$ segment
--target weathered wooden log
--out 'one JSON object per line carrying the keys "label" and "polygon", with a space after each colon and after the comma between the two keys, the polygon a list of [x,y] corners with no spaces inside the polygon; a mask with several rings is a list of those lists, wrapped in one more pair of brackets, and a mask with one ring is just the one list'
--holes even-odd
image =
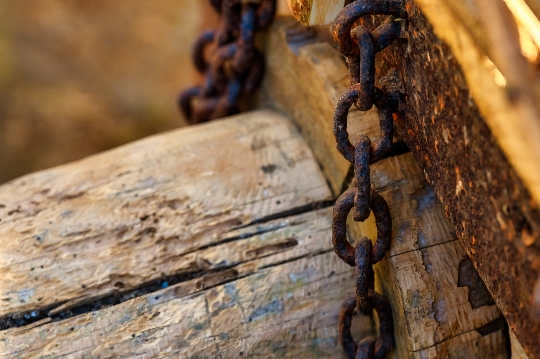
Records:
{"label": "weathered wooden log", "polygon": [[[308,148],[290,121],[270,111],[259,111],[229,119],[153,137],[74,163],[24,177],[0,187],[2,245],[1,308],[1,354],[7,358],[58,356],[85,357],[89,355],[113,357],[142,355],[155,356],[165,353],[194,356],[201,352],[211,356],[217,350],[226,357],[236,357],[245,334],[252,334],[245,350],[255,356],[275,350],[288,352],[291,358],[303,349],[317,354],[321,337],[321,351],[339,358],[342,353],[335,340],[339,307],[342,300],[340,286],[349,286],[353,272],[331,253],[330,229],[331,209],[312,212],[313,208],[329,205],[330,191]],[[274,328],[275,337],[269,337],[268,327]],[[220,338],[227,344],[224,348],[218,345]]]}
{"label": "weathered wooden log", "polygon": [[236,227],[303,210],[331,198],[326,183],[304,142],[288,121],[273,113],[263,111],[213,125],[191,128],[149,138],[84,160],[18,179],[0,187],[1,248],[2,274],[0,282],[2,304],[0,312],[4,326],[37,308],[48,308],[41,315],[69,301],[75,306],[78,299],[95,298],[117,291],[125,291],[168,275],[192,275],[219,265],[204,260],[195,251],[216,242],[216,237]]}
{"label": "weathered wooden log", "polygon": [[[391,298],[396,326],[396,358],[462,358],[466,357],[477,358],[506,357],[504,323],[490,296],[466,256],[435,197],[410,153],[395,156],[372,166],[372,185],[387,199],[392,213],[394,233],[389,258],[375,267],[382,284],[382,290]],[[335,105],[340,95],[348,87],[348,74],[345,63],[332,45],[317,40],[310,31],[291,21],[277,22],[269,40],[267,52],[269,57],[267,76],[262,88],[269,103],[293,118],[310,144],[335,194],[342,193],[350,165],[336,150],[332,130],[332,119]],[[375,111],[364,113],[353,109],[349,117],[348,126],[351,138],[362,131],[375,141],[378,135],[378,117]],[[373,221],[364,224],[350,223],[352,239],[365,235],[373,239],[375,235]]]}
{"label": "weathered wooden log", "polygon": [[[337,340],[337,313],[343,300],[352,289],[354,271],[334,255],[330,239],[331,209],[311,210],[314,206],[327,204],[330,193],[306,145],[288,122],[272,112],[262,111],[154,137],[73,164],[31,175],[0,187],[4,238],[2,298],[9,306],[3,307],[3,325],[12,327],[0,333],[5,358],[53,356],[186,356],[261,357],[344,358]],[[378,267],[379,276],[387,280],[383,290],[393,298],[398,338],[394,357],[476,357],[503,358],[506,354],[504,336],[497,323],[499,312],[488,300],[476,308],[467,295],[479,286],[469,279],[472,267],[459,273],[464,254],[411,155],[405,154],[373,168],[374,183],[389,200],[397,228],[391,259]],[[314,46],[309,68],[313,73],[322,60],[342,74],[345,69],[335,52],[327,59],[324,51],[332,48]],[[321,91],[313,102],[332,102],[344,83],[324,80],[331,92]],[[387,265],[400,267],[394,279],[389,279]],[[357,229],[366,235],[373,231],[372,224],[368,223]],[[365,320],[362,334],[356,326],[357,337],[367,334]],[[322,64],[320,74],[333,74]],[[288,48],[287,58],[296,58]]]}

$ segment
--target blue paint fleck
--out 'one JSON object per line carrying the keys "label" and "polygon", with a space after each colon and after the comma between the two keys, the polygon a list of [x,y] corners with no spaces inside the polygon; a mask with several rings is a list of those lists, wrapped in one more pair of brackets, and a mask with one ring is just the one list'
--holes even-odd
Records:
{"label": "blue paint fleck", "polygon": [[273,301],[266,305],[257,309],[250,315],[248,319],[249,321],[250,322],[254,320],[259,319],[269,314],[274,313],[278,313],[283,312],[283,306],[281,301],[277,300],[273,300]]}

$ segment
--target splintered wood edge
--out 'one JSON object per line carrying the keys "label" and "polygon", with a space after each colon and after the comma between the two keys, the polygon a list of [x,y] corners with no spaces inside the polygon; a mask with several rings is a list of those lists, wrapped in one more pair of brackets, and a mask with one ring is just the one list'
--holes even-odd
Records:
{"label": "splintered wood edge", "polygon": [[289,8],[294,18],[302,24],[306,26],[321,25],[331,23],[345,4],[345,0],[287,0]]}
{"label": "splintered wood edge", "polygon": [[518,340],[512,330],[509,331],[510,335],[511,349],[512,352],[511,359],[530,359],[529,356],[525,353],[523,348]]}

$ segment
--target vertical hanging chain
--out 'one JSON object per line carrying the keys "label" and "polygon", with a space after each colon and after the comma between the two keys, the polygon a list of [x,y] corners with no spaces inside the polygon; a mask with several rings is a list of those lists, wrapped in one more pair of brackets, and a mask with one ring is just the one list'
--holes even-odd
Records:
{"label": "vertical hanging chain", "polygon": [[[375,86],[375,54],[388,46],[400,36],[401,22],[406,16],[402,0],[356,0],[343,8],[333,22],[332,32],[336,47],[346,58],[349,69],[350,86],[340,97],[335,111],[333,129],[338,151],[350,162],[354,170],[354,177],[352,187],[343,193],[336,202],[333,213],[332,240],[335,252],[344,262],[355,267],[356,293],[345,300],[339,318],[339,334],[342,347],[350,358],[383,358],[394,346],[392,310],[388,300],[374,290],[374,280],[373,265],[382,260],[390,248],[392,229],[392,222],[389,208],[386,200],[371,188],[369,165],[378,162],[386,156],[391,148],[393,137],[393,116],[398,114],[401,94]],[[380,119],[380,137],[376,143],[372,144],[368,136],[361,134],[356,137],[354,146],[350,141],[347,129],[347,119],[349,110],[352,105],[362,111],[366,111],[376,106]],[[366,337],[356,344],[351,335],[350,329],[352,317],[355,308],[364,315],[370,315],[373,308],[377,311],[379,318],[379,338]],[[347,239],[346,219],[352,209],[354,221],[364,222],[373,211],[376,223],[377,235],[375,243],[366,237],[361,238],[354,248]],[[388,15],[387,19],[372,32],[357,22],[365,15]]]}
{"label": "vertical hanging chain", "polygon": [[[255,33],[261,31],[270,26],[273,21],[276,7],[276,0],[210,0],[211,5],[221,16],[217,30],[204,31],[194,43],[192,55],[195,67],[204,77],[202,85],[189,88],[182,92],[178,100],[178,104],[186,119],[192,124],[203,122],[240,112],[238,101],[253,93],[260,85],[264,70],[264,56],[255,46]],[[205,54],[210,46],[211,51],[207,59]]]}
{"label": "vertical hanging chain", "polygon": [[[392,309],[387,299],[374,290],[373,265],[382,260],[390,248],[392,229],[392,221],[387,201],[371,188],[369,165],[381,161],[391,148],[393,137],[393,117],[399,113],[399,104],[403,94],[384,88],[375,87],[375,54],[384,49],[400,36],[401,22],[406,16],[402,0],[356,0],[343,8],[333,22],[332,33],[337,48],[346,58],[349,69],[350,86],[339,99],[334,116],[334,133],[338,151],[352,164],[354,171],[353,185],[338,198],[333,211],[332,240],[335,252],[344,262],[355,267],[356,292],[343,302],[339,320],[339,339],[344,350],[350,358],[383,358],[394,347]],[[260,85],[264,69],[264,59],[261,52],[254,46],[255,32],[263,30],[271,24],[275,13],[276,0],[209,0],[221,17],[217,31],[204,31],[195,42],[192,55],[195,66],[204,77],[203,84],[186,90],[179,96],[179,106],[190,123],[198,123],[239,112],[238,101],[253,92]],[[347,126],[348,111],[352,105],[365,112],[376,105],[380,119],[380,137],[374,145],[366,134],[357,135],[354,146],[350,141]],[[379,338],[366,337],[356,344],[351,335],[351,321],[355,309],[368,316],[375,308],[379,317]],[[354,248],[347,239],[346,219],[352,209],[354,221],[364,222],[373,211],[377,232],[375,244],[367,237],[361,238]],[[355,25],[365,15],[388,15],[387,19],[372,32],[362,25]],[[210,57],[206,59],[205,52],[208,46],[213,46]]]}

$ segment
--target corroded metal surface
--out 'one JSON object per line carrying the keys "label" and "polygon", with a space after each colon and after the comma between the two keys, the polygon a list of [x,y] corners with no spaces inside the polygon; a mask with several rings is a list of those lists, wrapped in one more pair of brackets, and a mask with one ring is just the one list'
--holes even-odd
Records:
{"label": "corroded metal surface", "polygon": [[[397,69],[402,80],[397,86],[403,86],[406,96],[404,110],[405,116],[396,118],[398,132],[409,146],[453,224],[457,234],[513,331],[531,358],[540,358],[540,347],[538,343],[540,328],[533,315],[535,283],[540,273],[540,214],[538,207],[500,149],[472,99],[460,68],[449,47],[436,37],[431,27],[412,0],[406,0],[408,18],[407,30],[402,32],[403,38],[381,53],[382,58],[377,67],[377,84],[390,69]],[[378,19],[370,19],[364,25],[371,29],[378,23]]]}
{"label": "corroded metal surface", "polygon": [[370,303],[377,312],[379,317],[379,337],[376,341],[375,338],[369,336],[361,340],[357,346],[352,338],[350,330],[353,312],[356,305],[356,299],[353,294],[344,301],[340,314],[339,339],[346,353],[350,358],[363,359],[368,359],[372,358],[379,359],[383,358],[393,349],[393,337],[391,334],[393,330],[392,310],[390,305],[385,297],[371,290],[368,296]]}

